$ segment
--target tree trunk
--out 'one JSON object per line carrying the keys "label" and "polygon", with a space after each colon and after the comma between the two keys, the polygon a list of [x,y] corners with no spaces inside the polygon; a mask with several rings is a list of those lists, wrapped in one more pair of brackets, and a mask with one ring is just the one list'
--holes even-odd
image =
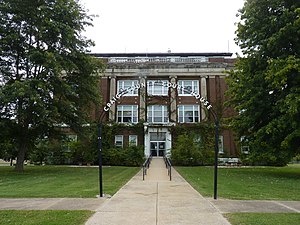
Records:
{"label": "tree trunk", "polygon": [[27,150],[27,145],[24,143],[20,143],[18,151],[16,163],[15,170],[18,172],[23,172],[24,170],[24,166],[25,154]]}

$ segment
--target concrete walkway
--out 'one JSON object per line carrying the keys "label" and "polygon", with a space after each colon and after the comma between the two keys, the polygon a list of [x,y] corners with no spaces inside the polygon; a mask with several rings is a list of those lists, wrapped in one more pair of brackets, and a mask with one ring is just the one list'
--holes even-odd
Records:
{"label": "concrete walkway", "polygon": [[0,210],[86,210],[95,211],[107,200],[104,198],[49,198],[0,198]]}
{"label": "concrete walkway", "polygon": [[86,225],[116,225],[120,224],[125,225],[155,225],[159,224],[164,225],[198,225],[202,224],[209,225],[226,225],[230,224],[214,206],[208,200],[204,198],[197,192],[174,170],[172,172],[172,181],[170,181],[162,158],[153,158],[153,159],[144,182],[142,176],[141,172],[134,177],[118,192],[110,199],[105,202],[87,222]]}

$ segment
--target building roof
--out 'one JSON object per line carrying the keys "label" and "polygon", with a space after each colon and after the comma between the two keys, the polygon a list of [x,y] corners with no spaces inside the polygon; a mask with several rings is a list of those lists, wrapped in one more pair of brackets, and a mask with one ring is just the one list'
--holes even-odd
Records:
{"label": "building roof", "polygon": [[231,57],[232,55],[232,53],[220,52],[222,53],[215,53],[211,52],[205,53],[198,53],[194,52],[190,53],[183,52],[185,53],[174,53],[169,52],[165,53],[91,53],[89,54],[96,57],[107,58],[126,57]]}

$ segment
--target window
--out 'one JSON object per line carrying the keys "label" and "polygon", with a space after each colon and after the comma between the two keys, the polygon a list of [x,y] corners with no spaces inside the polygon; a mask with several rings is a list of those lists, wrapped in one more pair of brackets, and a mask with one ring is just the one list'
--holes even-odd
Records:
{"label": "window", "polygon": [[67,134],[67,138],[69,142],[76,142],[77,140],[77,135],[73,134],[69,134],[68,136]]}
{"label": "window", "polygon": [[78,136],[74,134],[70,134],[66,136],[67,140],[66,141],[66,147],[67,147],[66,151],[69,152],[71,151],[72,145],[75,141],[76,143],[78,139],[77,137]]}
{"label": "window", "polygon": [[178,108],[178,122],[181,123],[194,123],[199,122],[199,106],[197,105],[179,105]]}
{"label": "window", "polygon": [[138,139],[137,135],[129,135],[129,146],[137,146],[137,139],[138,141],[137,137]]}
{"label": "window", "polygon": [[168,115],[167,106],[163,105],[152,105],[147,107],[148,111],[147,109],[148,117],[148,122],[151,123],[167,123],[168,121]]}
{"label": "window", "polygon": [[148,80],[147,83],[147,93],[150,95],[155,95],[164,96],[168,95],[168,87],[167,85],[168,81],[166,80]]}
{"label": "window", "polygon": [[249,141],[248,140],[246,136],[241,136],[240,140],[241,146],[241,153],[245,154],[249,154],[250,148],[248,144]]}
{"label": "window", "polygon": [[123,135],[115,135],[115,146],[118,147],[123,147]]}
{"label": "window", "polygon": [[138,94],[138,88],[134,88],[137,84],[138,86],[138,80],[118,80],[117,85],[117,92],[119,93],[125,90],[129,89],[131,90],[127,93],[123,95],[125,96],[137,96]]}
{"label": "window", "polygon": [[199,93],[199,81],[197,80],[179,80],[178,83],[178,85],[182,87],[178,89],[178,95],[181,96],[186,96],[190,95],[191,92]]}
{"label": "window", "polygon": [[137,123],[138,121],[138,106],[136,105],[118,105],[117,108],[117,122],[124,123]]}
{"label": "window", "polygon": [[219,146],[218,145],[219,148],[219,154],[223,154],[224,152],[224,150],[223,137],[221,134],[219,137],[219,144],[218,142]]}

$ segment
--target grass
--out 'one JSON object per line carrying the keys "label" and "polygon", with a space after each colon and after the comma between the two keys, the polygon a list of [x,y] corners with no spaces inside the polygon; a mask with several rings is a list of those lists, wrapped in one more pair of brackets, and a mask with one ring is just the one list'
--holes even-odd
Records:
{"label": "grass", "polygon": [[[238,168],[218,168],[218,197],[232,199],[265,200],[300,200],[300,166],[288,166],[286,167],[260,167]],[[211,167],[176,167],[176,169],[198,192],[207,197],[213,196],[213,185],[214,169]]]}
{"label": "grass", "polygon": [[298,213],[234,213],[232,214],[226,214],[225,216],[232,225],[283,225],[298,225],[300,220],[300,214]]}
{"label": "grass", "polygon": [[30,211],[5,210],[0,211],[0,224],[11,225],[35,225],[39,224],[48,225],[81,225],[85,223],[85,221],[95,212],[89,211],[66,211],[62,210],[58,211],[57,210],[45,211],[36,211],[38,210]]}
{"label": "grass", "polygon": [[[78,167],[56,166],[27,166],[24,173],[19,173],[15,172],[12,167],[0,166],[0,198],[35,197],[90,197],[95,197],[99,192],[99,171],[97,167]],[[138,172],[140,168],[132,167],[103,167],[103,193],[112,195],[118,191],[128,180]]]}

